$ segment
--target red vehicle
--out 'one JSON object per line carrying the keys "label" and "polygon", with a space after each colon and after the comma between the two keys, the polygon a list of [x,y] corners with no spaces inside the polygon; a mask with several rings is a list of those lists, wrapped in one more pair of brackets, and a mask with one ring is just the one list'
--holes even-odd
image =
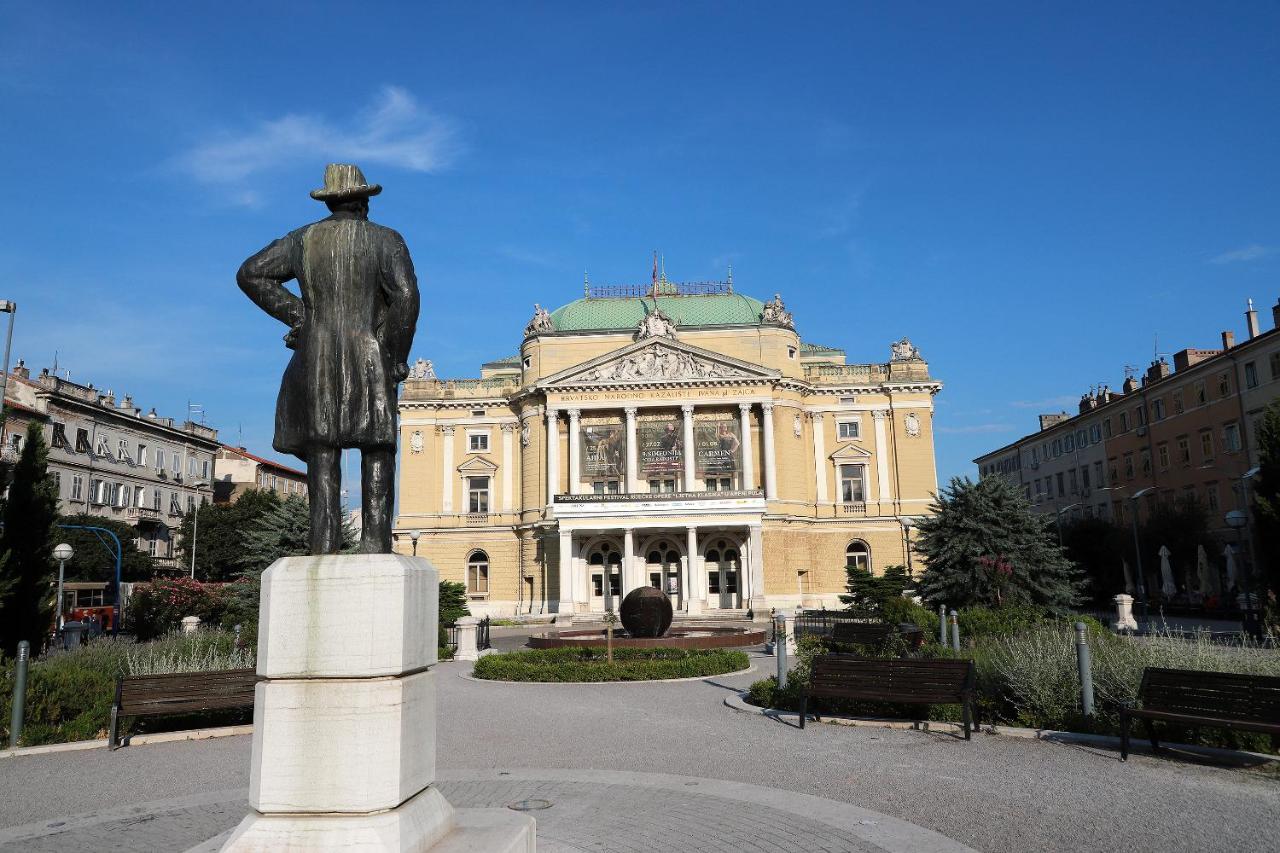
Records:
{"label": "red vehicle", "polygon": [[78,621],[88,623],[96,622],[104,632],[111,632],[116,614],[111,582],[64,582],[63,589],[62,615],[64,622]]}

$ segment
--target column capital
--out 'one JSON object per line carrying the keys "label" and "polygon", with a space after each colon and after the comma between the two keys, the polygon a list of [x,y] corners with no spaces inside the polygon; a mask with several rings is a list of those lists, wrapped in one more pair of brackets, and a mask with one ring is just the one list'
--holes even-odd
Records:
{"label": "column capital", "polygon": [[696,532],[699,528],[695,525],[686,525],[686,532]]}
{"label": "column capital", "polygon": [[811,412],[811,418],[814,422],[819,423],[823,421],[824,417],[824,412]]}
{"label": "column capital", "polygon": [[557,417],[558,411],[556,407],[548,405],[545,410],[546,416],[549,420]]}
{"label": "column capital", "polygon": [[637,415],[638,407],[634,406],[623,407],[625,415],[629,418],[633,418]]}
{"label": "column capital", "polygon": [[681,409],[683,413],[687,414],[691,414],[694,410],[695,407],[694,404],[687,403],[681,405]]}
{"label": "column capital", "polygon": [[514,433],[517,424],[510,423],[502,423],[500,427],[503,433]]}
{"label": "column capital", "polygon": [[872,413],[875,420],[883,420],[890,412],[886,409],[875,409]]}
{"label": "column capital", "polygon": [[748,402],[746,403],[739,403],[738,406],[739,410],[745,415],[749,413],[753,405],[753,404]]}
{"label": "column capital", "polygon": [[452,436],[455,432],[455,427],[451,425],[442,425],[440,429],[442,433],[447,436]]}
{"label": "column capital", "polygon": [[767,415],[772,413],[774,406],[772,402],[765,402],[761,404],[763,413]]}
{"label": "column capital", "polygon": [[572,408],[565,411],[570,419],[575,421],[579,419],[581,413],[580,409]]}

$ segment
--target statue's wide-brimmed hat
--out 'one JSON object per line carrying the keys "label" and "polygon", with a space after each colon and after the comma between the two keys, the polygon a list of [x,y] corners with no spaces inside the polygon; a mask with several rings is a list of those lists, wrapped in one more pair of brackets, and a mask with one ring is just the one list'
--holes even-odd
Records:
{"label": "statue's wide-brimmed hat", "polygon": [[313,199],[324,201],[330,201],[373,196],[383,191],[381,185],[368,183],[359,167],[351,164],[334,164],[326,165],[323,188],[314,190],[310,194]]}

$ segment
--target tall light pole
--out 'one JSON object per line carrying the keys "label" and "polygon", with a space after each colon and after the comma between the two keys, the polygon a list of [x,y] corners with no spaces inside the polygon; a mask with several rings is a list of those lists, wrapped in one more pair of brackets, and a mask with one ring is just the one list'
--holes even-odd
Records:
{"label": "tall light pole", "polygon": [[199,511],[202,503],[200,494],[201,490],[209,484],[206,481],[200,480],[193,483],[193,487],[196,492],[196,498],[195,507],[193,513],[193,526],[191,548],[191,561],[190,576],[193,581],[195,578],[196,550],[198,527],[198,521]]}
{"label": "tall light pole", "polygon": [[913,580],[913,565],[910,532],[917,522],[917,518],[910,516],[901,516],[900,521],[904,534],[907,563],[908,578]]}
{"label": "tall light pole", "polygon": [[3,443],[7,425],[7,418],[2,414],[4,402],[6,398],[11,345],[16,309],[16,302],[5,300],[0,300],[0,312],[9,314],[3,361],[3,372],[0,377],[0,443]]}
{"label": "tall light pole", "polygon": [[65,562],[73,557],[74,552],[71,546],[65,543],[59,543],[53,550],[53,557],[59,561],[59,569],[57,593],[57,614],[55,624],[57,631],[61,632],[63,623],[63,593],[65,569]]}
{"label": "tall light pole", "polygon": [[[1253,615],[1253,597],[1249,579],[1250,565],[1241,558],[1240,575],[1242,606],[1242,625],[1246,633],[1253,634],[1258,634],[1261,630],[1255,630]],[[1231,510],[1225,514],[1225,521],[1228,526],[1235,530],[1237,539],[1236,549],[1243,559],[1242,539],[1243,531],[1248,524],[1248,513],[1241,510]]]}
{"label": "tall light pole", "polygon": [[1132,523],[1135,545],[1135,552],[1137,567],[1137,585],[1142,613],[1144,620],[1148,617],[1148,604],[1145,587],[1145,581],[1142,557],[1142,549],[1139,531],[1138,519],[1139,509],[1139,499],[1156,491],[1155,487],[1147,487],[1130,496]]}

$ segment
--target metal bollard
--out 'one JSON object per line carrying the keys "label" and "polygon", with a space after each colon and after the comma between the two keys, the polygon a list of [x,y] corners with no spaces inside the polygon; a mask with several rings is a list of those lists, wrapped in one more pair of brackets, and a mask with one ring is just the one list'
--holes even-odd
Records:
{"label": "metal bollard", "polygon": [[18,746],[24,721],[25,703],[25,695],[28,671],[30,643],[24,640],[18,644],[17,656],[15,666],[15,680],[10,727],[10,748],[15,750]]}
{"label": "metal bollard", "polygon": [[939,618],[940,622],[939,633],[939,637],[938,641],[940,645],[945,647],[947,644],[947,625],[946,608],[945,604],[939,604]]}
{"label": "metal bollard", "polygon": [[787,672],[787,650],[785,617],[779,613],[775,618],[775,657],[777,664],[777,679],[778,689],[786,688]]}
{"label": "metal bollard", "polygon": [[960,636],[958,622],[958,615],[956,610],[952,609],[950,613],[951,626],[952,646],[957,653],[961,651],[960,640]]}
{"label": "metal bollard", "polygon": [[1094,712],[1094,703],[1090,652],[1086,636],[1086,625],[1082,622],[1076,622],[1075,626],[1077,641],[1077,652],[1078,666],[1081,688],[1082,709],[1085,717],[1091,717]]}

